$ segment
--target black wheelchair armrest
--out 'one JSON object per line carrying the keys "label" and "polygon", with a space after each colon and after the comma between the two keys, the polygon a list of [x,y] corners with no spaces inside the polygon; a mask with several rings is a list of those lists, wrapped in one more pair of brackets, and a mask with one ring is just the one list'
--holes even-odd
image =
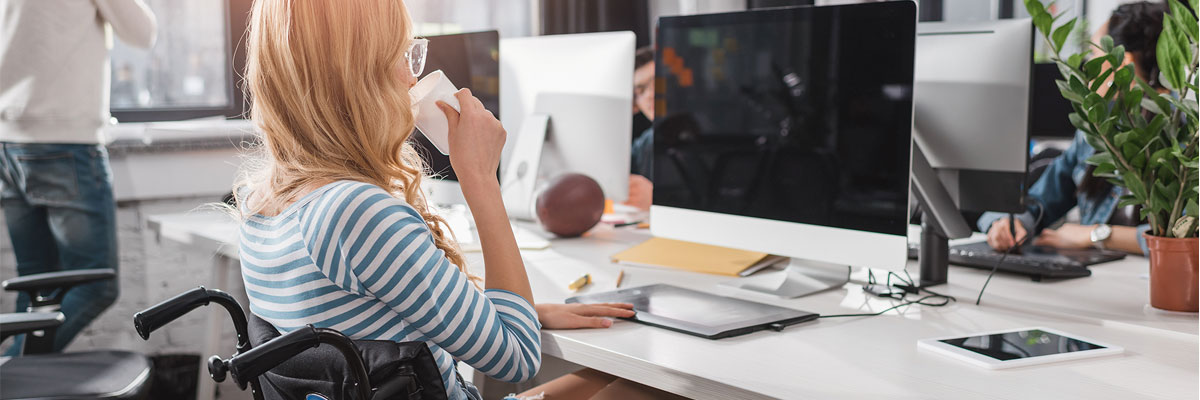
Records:
{"label": "black wheelchair armrest", "polygon": [[216,303],[224,308],[231,317],[237,336],[237,348],[238,354],[251,348],[249,335],[247,331],[247,318],[239,303],[230,295],[220,290],[206,288],[201,286],[182,293],[134,315],[134,324],[136,332],[145,340],[149,339],[150,333],[199,307],[206,306],[210,303]]}
{"label": "black wheelchair armrest", "polygon": [[259,376],[307,350],[323,344],[328,345],[340,353],[348,365],[352,377],[354,397],[358,400],[368,400],[372,398],[372,387],[365,363],[353,341],[336,330],[325,328],[315,328],[310,324],[255,347],[243,353],[235,355],[228,360],[222,360],[217,355],[209,359],[209,374],[218,382],[222,381],[226,372],[233,377],[238,386],[244,389],[248,383],[257,380]]}
{"label": "black wheelchair armrest", "polygon": [[33,312],[29,313],[10,313],[0,314],[0,342],[8,337],[14,335],[34,332],[56,327],[60,325],[64,322],[65,318],[64,314],[60,312]]}
{"label": "black wheelchair armrest", "polygon": [[107,269],[86,269],[36,274],[18,277],[7,280],[1,284],[6,291],[20,291],[29,292],[65,288],[101,280],[112,279],[116,277],[116,270]]}

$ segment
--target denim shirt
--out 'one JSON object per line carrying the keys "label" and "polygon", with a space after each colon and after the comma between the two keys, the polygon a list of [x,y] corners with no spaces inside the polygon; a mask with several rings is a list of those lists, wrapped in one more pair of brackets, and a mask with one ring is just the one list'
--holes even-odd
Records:
{"label": "denim shirt", "polygon": [[653,162],[653,128],[651,127],[642,132],[633,142],[631,148],[631,174],[640,175],[650,180],[653,180],[652,166]]}
{"label": "denim shirt", "polygon": [[[1080,211],[1082,225],[1104,224],[1108,222],[1116,209],[1119,198],[1124,191],[1122,187],[1114,186],[1108,195],[1094,199],[1082,193],[1078,193],[1077,186],[1085,178],[1087,167],[1085,160],[1093,154],[1095,150],[1085,141],[1083,132],[1077,131],[1071,145],[1047,167],[1045,171],[1030,188],[1028,194],[1034,201],[1029,204],[1026,212],[1015,216],[1025,228],[1033,226],[1032,231],[1036,234],[1060,219],[1077,205]],[[996,220],[1008,217],[1005,213],[989,212],[981,216],[977,225],[981,232],[987,232]],[[1147,244],[1141,233],[1149,230],[1148,223],[1137,226],[1138,233],[1137,240],[1144,254],[1148,254]],[[1045,206],[1040,224],[1034,227],[1035,217],[1039,206],[1038,202]]]}

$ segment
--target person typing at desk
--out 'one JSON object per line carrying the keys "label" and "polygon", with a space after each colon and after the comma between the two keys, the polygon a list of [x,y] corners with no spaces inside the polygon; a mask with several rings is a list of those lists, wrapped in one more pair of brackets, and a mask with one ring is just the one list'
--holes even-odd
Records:
{"label": "person typing at desk", "polygon": [[[461,111],[439,102],[449,122],[450,159],[476,222],[486,262],[486,278],[472,276],[443,219],[430,211],[420,188],[426,166],[408,141],[414,122],[409,92],[424,66],[424,43],[411,38],[413,24],[400,0],[259,0],[254,3],[248,40],[247,83],[253,102],[251,113],[263,142],[260,154],[234,190],[241,223],[239,237],[242,271],[251,311],[284,333],[309,324],[338,330],[354,339],[427,342],[438,363],[449,399],[479,399],[479,392],[457,374],[456,363],[464,362],[490,377],[515,382],[533,378],[541,364],[540,329],[609,328],[612,317],[632,317],[632,304],[534,304],[529,282],[501,198],[496,172],[506,134],[499,121],[466,89],[455,94]],[[656,391],[587,369],[555,381],[542,389],[548,398],[626,396],[658,397]]]}
{"label": "person typing at desk", "polygon": [[[1136,207],[1118,208],[1117,203],[1123,189],[1116,187],[1103,178],[1093,175],[1095,167],[1084,162],[1095,150],[1085,141],[1083,132],[1076,132],[1074,139],[1067,150],[1053,161],[1041,176],[1029,189],[1029,195],[1033,200],[1029,211],[1015,217],[1016,224],[1011,228],[1007,214],[990,212],[983,215],[978,222],[978,228],[987,233],[987,241],[992,248],[1003,252],[1023,240],[1030,230],[1041,233],[1032,243],[1065,249],[1079,249],[1093,247],[1112,249],[1137,254],[1147,254],[1147,246],[1141,234],[1150,228],[1142,222]],[[1108,22],[1099,29],[1092,41],[1099,44],[1099,38],[1108,33],[1116,45],[1126,46],[1126,63],[1132,63],[1138,76],[1160,90],[1164,90],[1160,81],[1156,58],[1156,42],[1162,27],[1162,18],[1168,7],[1162,3],[1141,2],[1122,5],[1115,10]],[[1080,207],[1081,223],[1066,223],[1056,229],[1048,229],[1047,225],[1060,219],[1075,206]],[[1034,225],[1037,212],[1043,213],[1040,224]],[[1011,231],[1015,231],[1015,241]]]}

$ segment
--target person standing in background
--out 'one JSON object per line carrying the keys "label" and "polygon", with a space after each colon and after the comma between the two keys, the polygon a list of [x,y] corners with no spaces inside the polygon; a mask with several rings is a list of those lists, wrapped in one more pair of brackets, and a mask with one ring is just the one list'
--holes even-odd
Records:
{"label": "person standing in background", "polygon": [[[18,275],[93,268],[118,268],[115,210],[111,174],[101,129],[109,120],[110,50],[112,35],[133,46],[150,49],[156,37],[156,18],[142,0],[0,0],[0,201],[16,258]],[[80,331],[116,301],[119,291],[116,279],[77,286],[68,291],[61,305],[66,321],[57,329],[53,350],[62,351]],[[6,355],[19,355],[24,341],[18,336]],[[21,293],[15,308],[24,312],[31,299]]]}
{"label": "person standing in background", "polygon": [[[652,203],[653,184],[651,180],[652,176],[653,148],[653,126],[635,137],[631,147],[631,170],[628,205],[644,210],[648,210]],[[653,123],[654,119],[654,103],[655,55],[653,47],[642,47],[635,52],[634,89],[634,107]]]}

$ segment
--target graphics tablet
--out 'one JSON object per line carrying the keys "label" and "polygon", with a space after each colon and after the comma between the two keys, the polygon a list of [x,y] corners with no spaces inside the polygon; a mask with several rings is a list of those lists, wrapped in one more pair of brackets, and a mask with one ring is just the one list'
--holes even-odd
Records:
{"label": "graphics tablet", "polygon": [[1046,328],[1026,328],[961,336],[927,339],[918,341],[918,347],[938,353],[974,365],[991,369],[999,369],[1118,354],[1123,353],[1123,348]]}
{"label": "graphics tablet", "polygon": [[637,314],[628,320],[679,332],[711,339],[717,339],[745,334],[764,329],[780,330],[786,326],[816,319],[818,314],[715,295],[663,284],[658,284],[601,293],[578,296],[567,299],[566,303],[596,303],[619,302],[633,304]]}

